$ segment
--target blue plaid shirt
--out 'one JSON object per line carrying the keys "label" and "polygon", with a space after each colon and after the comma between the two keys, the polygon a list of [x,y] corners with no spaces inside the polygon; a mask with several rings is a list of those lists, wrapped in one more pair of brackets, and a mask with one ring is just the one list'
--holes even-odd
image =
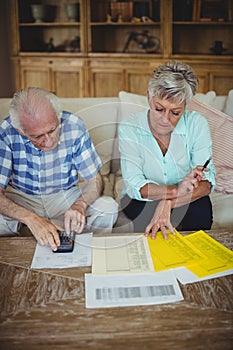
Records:
{"label": "blue plaid shirt", "polygon": [[62,112],[62,116],[60,122],[60,132],[59,143],[55,149],[50,151],[44,151],[35,147],[27,137],[21,135],[15,130],[11,124],[9,116],[0,123],[0,187],[5,188],[9,185],[25,193],[34,195],[55,193],[62,190],[66,190],[73,186],[79,182],[79,174],[83,180],[87,180],[95,176],[102,165],[100,158],[95,149],[88,132],[81,118],[68,112]]}

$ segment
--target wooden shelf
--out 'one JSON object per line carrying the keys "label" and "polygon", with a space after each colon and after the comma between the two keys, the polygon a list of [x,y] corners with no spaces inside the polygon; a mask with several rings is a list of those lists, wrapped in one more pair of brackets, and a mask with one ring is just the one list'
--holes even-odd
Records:
{"label": "wooden shelf", "polygon": [[19,26],[22,27],[55,27],[59,26],[70,27],[75,27],[80,25],[82,23],[78,22],[42,22],[36,23],[28,22],[26,23],[19,23]]}
{"label": "wooden shelf", "polygon": [[114,22],[108,23],[110,22],[90,22],[90,26],[123,26],[137,27],[144,26],[158,26],[162,24],[159,22],[148,23],[146,22],[135,23],[129,22],[124,22],[118,23]]}
{"label": "wooden shelf", "polygon": [[178,25],[186,25],[191,26],[189,25],[196,26],[228,26],[232,26],[233,24],[233,22],[231,21],[222,21],[224,22],[218,21],[173,21],[173,24]]}

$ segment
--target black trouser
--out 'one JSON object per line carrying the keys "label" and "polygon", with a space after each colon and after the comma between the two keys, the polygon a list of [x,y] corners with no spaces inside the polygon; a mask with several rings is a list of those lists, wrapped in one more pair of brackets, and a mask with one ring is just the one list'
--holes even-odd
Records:
{"label": "black trouser", "polygon": [[[183,206],[176,208],[172,209],[171,214],[171,222],[173,226],[179,231],[194,231],[203,229],[204,230],[210,230],[213,220],[212,205],[209,196],[205,196],[195,201]],[[134,232],[145,232],[146,227],[150,222],[153,216],[159,201],[141,201],[132,199],[126,194],[121,201],[121,208],[127,217],[133,221],[134,225]]]}

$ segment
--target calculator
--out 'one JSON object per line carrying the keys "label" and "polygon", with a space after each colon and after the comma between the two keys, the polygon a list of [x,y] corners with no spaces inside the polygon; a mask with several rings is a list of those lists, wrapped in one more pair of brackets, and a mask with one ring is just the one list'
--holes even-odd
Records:
{"label": "calculator", "polygon": [[64,231],[58,231],[59,236],[60,240],[60,246],[58,247],[56,251],[52,251],[55,253],[65,253],[72,252],[74,248],[75,236],[75,232],[73,231],[72,230],[69,234]]}

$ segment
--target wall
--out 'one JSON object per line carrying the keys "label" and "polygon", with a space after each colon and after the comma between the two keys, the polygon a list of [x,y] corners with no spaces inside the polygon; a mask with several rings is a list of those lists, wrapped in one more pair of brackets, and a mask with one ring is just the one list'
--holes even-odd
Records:
{"label": "wall", "polygon": [[8,0],[0,0],[0,75],[1,79],[0,88],[0,97],[12,97],[13,92],[13,77],[10,58],[10,41],[11,39],[9,33],[9,22],[10,18],[7,10],[7,6]]}

